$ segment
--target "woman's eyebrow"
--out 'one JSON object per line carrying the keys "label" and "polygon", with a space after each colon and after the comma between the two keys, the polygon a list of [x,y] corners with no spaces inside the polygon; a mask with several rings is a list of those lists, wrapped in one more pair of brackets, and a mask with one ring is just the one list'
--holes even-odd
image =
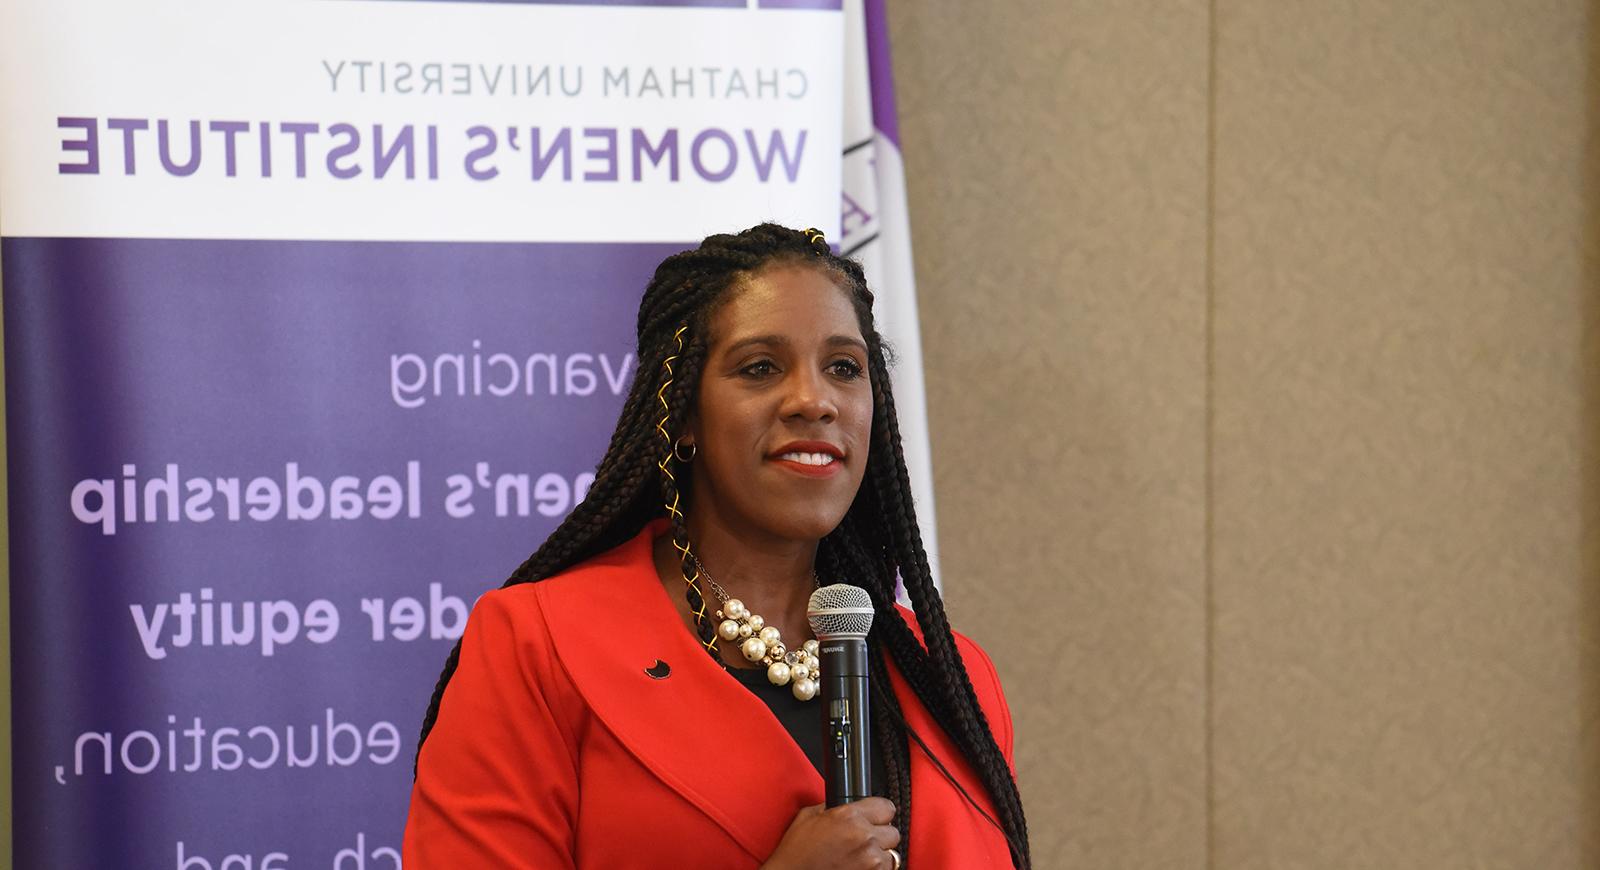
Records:
{"label": "woman's eyebrow", "polygon": [[771,346],[786,346],[789,342],[784,336],[773,334],[768,334],[749,337],[736,341],[728,347],[725,353],[733,354],[747,347],[760,345]]}
{"label": "woman's eyebrow", "polygon": [[[777,334],[768,334],[748,337],[737,341],[728,347],[725,353],[734,354],[748,347],[757,346],[786,347],[791,343],[787,337]],[[856,348],[865,354],[868,350],[866,343],[862,339],[852,336],[839,334],[830,337],[825,341],[829,347],[845,346]]]}

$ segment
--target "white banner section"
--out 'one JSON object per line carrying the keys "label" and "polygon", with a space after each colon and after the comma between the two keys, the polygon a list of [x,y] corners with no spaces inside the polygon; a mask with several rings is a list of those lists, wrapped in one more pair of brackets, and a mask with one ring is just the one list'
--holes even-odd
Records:
{"label": "white banner section", "polygon": [[11,120],[0,132],[0,230],[5,236],[327,240],[684,242],[769,219],[839,235],[843,16],[809,10],[574,7],[512,4],[384,3],[323,1],[205,4],[104,2],[0,5],[0,116]]}

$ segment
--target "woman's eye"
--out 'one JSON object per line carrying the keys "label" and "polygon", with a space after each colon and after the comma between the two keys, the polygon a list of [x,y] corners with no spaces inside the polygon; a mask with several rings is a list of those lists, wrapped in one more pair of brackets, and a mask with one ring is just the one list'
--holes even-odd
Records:
{"label": "woman's eye", "polygon": [[770,360],[761,360],[749,364],[740,369],[740,374],[752,377],[764,377],[772,374],[777,371],[776,366]]}
{"label": "woman's eye", "polygon": [[862,367],[854,361],[849,359],[841,359],[834,362],[830,365],[830,369],[836,376],[847,379],[853,379],[859,377],[863,372]]}

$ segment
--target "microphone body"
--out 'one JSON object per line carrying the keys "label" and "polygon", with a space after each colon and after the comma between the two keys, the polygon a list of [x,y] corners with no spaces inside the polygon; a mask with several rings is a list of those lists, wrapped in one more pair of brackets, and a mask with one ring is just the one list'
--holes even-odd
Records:
{"label": "microphone body", "polygon": [[808,609],[808,620],[817,639],[820,669],[821,725],[823,732],[825,806],[832,807],[871,797],[871,736],[867,636],[874,616],[870,596],[861,588],[844,584],[833,584],[813,592]]}
{"label": "microphone body", "polygon": [[819,639],[819,658],[823,675],[819,689],[823,701],[824,755],[824,771],[826,806],[835,807],[871,796],[870,769],[870,717],[867,648],[865,638],[850,638]]}

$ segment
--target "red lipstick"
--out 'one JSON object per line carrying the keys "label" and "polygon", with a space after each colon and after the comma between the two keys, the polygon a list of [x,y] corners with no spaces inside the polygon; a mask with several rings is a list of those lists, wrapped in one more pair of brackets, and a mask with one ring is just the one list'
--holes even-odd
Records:
{"label": "red lipstick", "polygon": [[769,459],[787,470],[804,476],[821,478],[830,477],[839,472],[845,455],[842,449],[823,441],[796,441],[785,444],[768,455]]}

